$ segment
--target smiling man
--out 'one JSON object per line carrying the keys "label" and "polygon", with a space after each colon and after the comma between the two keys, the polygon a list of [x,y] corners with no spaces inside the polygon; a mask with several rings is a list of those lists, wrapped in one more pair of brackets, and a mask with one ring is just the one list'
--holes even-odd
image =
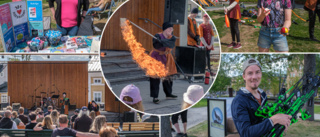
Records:
{"label": "smiling man", "polygon": [[291,120],[291,116],[283,114],[277,114],[267,119],[260,117],[255,116],[255,113],[259,106],[264,105],[267,101],[267,97],[266,93],[261,90],[263,89],[258,88],[260,84],[262,76],[262,72],[260,62],[252,58],[250,58],[243,63],[243,78],[245,82],[245,87],[243,87],[238,91],[236,96],[233,100],[231,107],[233,121],[241,137],[257,137],[265,134],[272,129],[274,125],[279,124],[284,125],[287,129],[290,124]]}

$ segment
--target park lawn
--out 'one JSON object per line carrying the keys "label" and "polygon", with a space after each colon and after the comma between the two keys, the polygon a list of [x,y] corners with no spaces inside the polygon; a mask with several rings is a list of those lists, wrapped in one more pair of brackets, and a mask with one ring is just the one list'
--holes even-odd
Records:
{"label": "park lawn", "polygon": [[202,99],[196,104],[191,108],[207,107],[207,99]]}
{"label": "park lawn", "polygon": [[[258,48],[257,44],[259,33],[260,28],[256,28],[253,26],[260,26],[258,22],[251,24],[245,24],[239,25],[240,33],[240,37],[242,45],[242,49],[235,49],[225,47],[232,42],[230,30],[231,29],[226,27],[225,22],[223,10],[216,11],[208,11],[208,13],[211,17],[218,31],[220,38],[221,44],[221,48],[222,52],[258,52]],[[287,38],[290,52],[320,52],[320,42],[309,41],[308,22],[303,21],[298,18],[292,13],[292,19],[298,23],[298,25],[292,23],[289,34],[290,34]],[[301,9],[294,9],[294,12],[300,16],[304,19],[308,19],[308,14],[305,10]],[[315,36],[320,40],[320,26],[318,22],[315,25]],[[270,51],[273,52],[273,48],[270,48]]]}
{"label": "park lawn", "polygon": [[[286,137],[319,137],[320,135],[320,130],[318,129],[320,126],[320,121],[302,121],[300,118],[299,121],[296,123],[291,125],[288,130],[285,136]],[[207,137],[208,135],[208,121],[205,121],[187,130],[187,133],[189,137]]]}
{"label": "park lawn", "polygon": [[314,105],[314,113],[316,114],[320,114],[320,105]]}

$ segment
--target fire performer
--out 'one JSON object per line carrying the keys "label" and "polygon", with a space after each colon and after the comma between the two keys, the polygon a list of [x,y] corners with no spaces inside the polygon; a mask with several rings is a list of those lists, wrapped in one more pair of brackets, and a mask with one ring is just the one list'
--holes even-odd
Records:
{"label": "fire performer", "polygon": [[304,6],[305,7],[303,8],[309,12],[309,34],[310,40],[320,42],[319,40],[315,38],[314,33],[314,27],[316,19],[316,15],[318,15],[320,21],[320,0],[307,0]]}
{"label": "fire performer", "polygon": [[195,46],[199,45],[200,40],[199,37],[199,33],[196,20],[195,19],[195,18],[198,14],[199,11],[198,8],[193,8],[190,15],[188,17],[188,28],[187,45],[190,46]]}
{"label": "fire performer", "polygon": [[[163,64],[164,64],[166,68],[168,71],[167,77],[163,78],[162,77],[162,81],[163,89],[166,95],[166,99],[176,99],[177,97],[178,96],[172,94],[172,89],[173,81],[170,75],[177,73],[177,72],[173,56],[172,57],[171,51],[175,46],[176,37],[172,35],[173,31],[173,25],[167,22],[164,22],[162,28],[163,30],[164,31],[154,35],[157,39],[153,38],[153,45],[154,49],[151,51],[150,56],[155,59],[159,61]],[[153,97],[153,101],[156,105],[157,104],[161,101],[158,99],[160,80],[160,78],[150,77],[150,92],[151,92],[150,96]]]}
{"label": "fire performer", "polygon": [[63,102],[61,110],[61,114],[68,114],[68,112],[69,102],[70,102],[69,98],[66,97],[66,92],[64,92],[63,95],[63,99],[61,100],[62,104]]}

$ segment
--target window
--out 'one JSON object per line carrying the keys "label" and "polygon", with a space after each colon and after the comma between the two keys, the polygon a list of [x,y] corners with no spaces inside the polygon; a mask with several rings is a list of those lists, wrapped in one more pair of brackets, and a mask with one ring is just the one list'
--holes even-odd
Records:
{"label": "window", "polygon": [[102,84],[102,78],[93,78],[93,84]]}
{"label": "window", "polygon": [[102,92],[100,91],[94,91],[93,94],[93,100],[98,103],[102,102]]}
{"label": "window", "polygon": [[2,96],[1,94],[1,103],[8,103],[7,98],[7,94],[3,94]]}
{"label": "window", "polygon": [[0,75],[0,77],[4,77],[4,72],[1,72]]}

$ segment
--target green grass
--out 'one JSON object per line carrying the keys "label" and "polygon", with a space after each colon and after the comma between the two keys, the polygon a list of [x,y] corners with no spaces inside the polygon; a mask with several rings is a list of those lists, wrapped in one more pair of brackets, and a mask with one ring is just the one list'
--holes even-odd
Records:
{"label": "green grass", "polygon": [[12,2],[12,0],[1,0],[0,3],[0,5],[7,3]]}
{"label": "green grass", "polygon": [[207,105],[207,99],[201,99],[197,104],[192,107],[193,108],[206,107]]}
{"label": "green grass", "polygon": [[314,113],[316,114],[320,114],[320,105],[314,105]]}
{"label": "green grass", "polygon": [[[258,48],[257,43],[259,35],[259,28],[255,28],[254,26],[260,26],[260,23],[247,24],[239,25],[241,42],[242,44],[242,48],[237,50],[230,48],[228,48],[225,46],[231,42],[231,38],[230,29],[225,26],[225,20],[223,10],[217,11],[208,11],[208,13],[211,17],[217,28],[220,37],[222,48],[221,46],[222,52],[258,52]],[[287,38],[290,52],[320,52],[320,42],[309,41],[308,23],[301,20],[292,13],[292,19],[298,23],[298,25],[292,23],[289,33],[290,34]],[[296,9],[293,11],[304,19],[308,19],[308,12],[302,9]],[[320,40],[320,27],[317,22],[315,25],[315,31],[314,35]],[[273,48],[270,48],[270,51],[273,52]]]}
{"label": "green grass", "polygon": [[[318,129],[320,126],[320,121],[305,121],[299,120],[297,123],[290,125],[288,130],[285,135],[287,137],[319,137],[320,135],[320,130]],[[209,121],[205,121],[187,130],[187,132],[189,137],[207,137],[208,135],[208,126],[207,122]]]}

